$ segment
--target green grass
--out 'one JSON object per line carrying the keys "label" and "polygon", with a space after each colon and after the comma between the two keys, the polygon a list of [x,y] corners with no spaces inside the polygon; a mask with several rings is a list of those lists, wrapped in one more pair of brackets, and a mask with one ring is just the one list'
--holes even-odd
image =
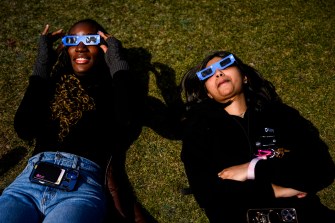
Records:
{"label": "green grass", "polygon": [[[197,1],[175,0],[125,0],[105,1],[101,0],[63,1],[12,0],[2,2],[0,13],[0,76],[0,189],[6,187],[22,169],[33,147],[18,139],[13,129],[13,117],[27,85],[28,78],[31,73],[37,48],[37,42],[39,34],[47,23],[51,25],[51,30],[62,28],[67,30],[73,22],[88,17],[96,19],[112,34],[121,40],[124,46],[142,52],[140,62],[145,62],[144,68],[149,68],[153,64],[159,64],[175,76],[165,77],[155,75],[155,72],[147,70],[148,95],[163,105],[165,99],[173,100],[174,95],[165,95],[165,90],[174,89],[187,69],[197,63],[212,50],[225,49],[235,53],[244,61],[255,67],[267,78],[275,84],[278,92],[286,103],[300,110],[303,115],[317,126],[323,139],[329,146],[331,154],[335,158],[335,93],[335,40],[335,2],[328,0],[251,0],[201,0]],[[140,135],[127,153],[127,168],[130,179],[141,202],[159,222],[207,222],[205,216],[199,209],[192,196],[182,196],[179,190],[188,186],[180,158],[181,141],[172,140],[157,132],[155,128],[144,126]],[[323,203],[335,210],[335,184],[320,192]],[[168,79],[166,83],[160,85],[162,79]]]}

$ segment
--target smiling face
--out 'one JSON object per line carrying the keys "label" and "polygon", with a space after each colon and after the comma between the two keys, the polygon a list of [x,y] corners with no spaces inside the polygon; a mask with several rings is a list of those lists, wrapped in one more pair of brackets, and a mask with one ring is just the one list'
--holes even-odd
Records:
{"label": "smiling face", "polygon": [[[68,48],[68,52],[75,75],[79,76],[84,76],[92,72],[99,62],[100,50],[101,50],[98,45],[92,45],[86,46],[82,41],[76,46],[71,46]],[[97,34],[97,28],[90,24],[86,23],[80,23],[71,28],[69,35],[84,35]]]}
{"label": "smiling face", "polygon": [[[244,100],[243,86],[243,82],[246,81],[246,77],[242,76],[239,70],[236,66],[230,66],[223,70],[216,69],[214,75],[207,79],[205,83],[206,90],[209,97],[221,103],[225,103],[231,101],[242,99]],[[208,67],[222,59],[221,57],[215,57],[207,63],[206,67]]]}

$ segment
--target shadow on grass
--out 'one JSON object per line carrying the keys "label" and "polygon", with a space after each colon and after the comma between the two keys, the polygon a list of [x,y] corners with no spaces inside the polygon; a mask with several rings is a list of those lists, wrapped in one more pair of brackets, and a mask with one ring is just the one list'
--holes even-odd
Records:
{"label": "shadow on grass", "polygon": [[0,162],[0,176],[3,176],[8,170],[12,168],[19,162],[27,155],[28,150],[24,147],[19,146],[14,148],[7,153],[1,157]]}
{"label": "shadow on grass", "polygon": [[[131,67],[136,84],[133,94],[136,98],[136,106],[139,112],[138,119],[141,123],[138,125],[142,126],[146,126],[154,130],[158,134],[166,138],[174,140],[180,139],[180,121],[182,117],[184,105],[181,96],[181,91],[176,82],[176,75],[174,70],[167,65],[159,62],[151,63],[151,55],[145,48],[129,48],[127,50],[128,60]],[[156,80],[156,84],[164,100],[164,102],[157,98],[148,95],[150,85],[149,87],[150,72],[154,75]]]}
{"label": "shadow on grass", "polygon": [[[12,149],[7,153],[1,157],[0,162],[0,177],[4,175],[6,172],[12,168],[19,162],[27,155],[28,151],[25,147],[19,146]],[[2,193],[3,189],[0,189],[0,196]]]}
{"label": "shadow on grass", "polygon": [[[128,48],[126,51],[127,59],[131,67],[131,74],[135,85],[131,87],[132,102],[136,111],[136,117],[132,127],[129,133],[130,136],[123,146],[124,149],[113,154],[113,161],[109,170],[108,183],[109,191],[111,191],[113,201],[110,202],[116,212],[111,214],[111,221],[118,219],[117,222],[140,222],[155,223],[157,221],[140,203],[137,199],[133,188],[126,172],[126,155],[127,151],[133,142],[139,137],[142,127],[146,126],[152,129],[158,134],[166,138],[174,140],[180,139],[180,123],[183,105],[179,89],[176,83],[174,70],[168,66],[162,63],[151,63],[151,55],[145,48]],[[164,102],[154,97],[148,95],[149,89],[149,74],[155,75],[156,83],[164,100]]]}

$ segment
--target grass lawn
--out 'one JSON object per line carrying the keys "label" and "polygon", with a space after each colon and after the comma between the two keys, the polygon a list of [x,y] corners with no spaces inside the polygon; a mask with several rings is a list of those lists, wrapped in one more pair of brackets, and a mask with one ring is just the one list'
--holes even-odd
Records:
{"label": "grass lawn", "polygon": [[[145,75],[148,101],[153,110],[153,119],[143,126],[140,134],[127,153],[127,171],[139,199],[144,206],[158,222],[208,222],[191,195],[182,195],[180,190],[188,186],[187,181],[180,158],[181,142],[169,135],[168,129],[164,129],[164,113],[159,110],[172,104],[182,97],[175,90],[186,70],[197,63],[211,51],[221,49],[229,50],[257,69],[268,79],[274,83],[279,94],[286,103],[296,108],[319,129],[322,139],[328,144],[331,154],[335,159],[335,39],[335,0],[203,0],[196,1],[186,0],[84,0],[80,1],[12,0],[2,2],[0,13],[0,113],[0,189],[5,188],[24,167],[32,149],[32,145],[22,141],[16,135],[13,128],[13,117],[27,86],[36,55],[38,37],[46,24],[50,24],[52,31],[62,28],[66,31],[75,21],[86,18],[92,18],[98,21],[112,34],[122,41],[124,46],[134,53],[132,60],[141,75]],[[320,193],[322,203],[335,210],[335,182]]]}

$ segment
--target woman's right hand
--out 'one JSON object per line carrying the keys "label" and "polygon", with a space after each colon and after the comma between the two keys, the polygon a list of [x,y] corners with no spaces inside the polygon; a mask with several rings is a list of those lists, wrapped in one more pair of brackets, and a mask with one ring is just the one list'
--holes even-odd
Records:
{"label": "woman's right hand", "polygon": [[304,198],[307,194],[306,192],[302,192],[292,188],[288,188],[280,186],[273,184],[272,183],[272,187],[274,191],[276,199],[277,198],[284,198],[293,197],[295,196],[299,198]]}
{"label": "woman's right hand", "polygon": [[64,33],[62,29],[60,29],[54,32],[50,33],[49,34],[49,30],[50,26],[47,24],[41,34],[39,41],[39,47],[35,65],[35,70],[34,68],[33,75],[41,76],[44,80],[49,78],[51,69],[54,63],[55,63],[60,52],[64,47],[63,43],[59,45],[55,51],[53,48],[53,43],[63,36],[64,36]]}
{"label": "woman's right hand", "polygon": [[[65,34],[63,31],[63,29],[60,29],[51,33],[49,33],[49,30],[50,26],[51,25],[47,24],[44,29],[42,33],[41,34],[42,37],[40,43],[40,47],[46,47],[49,49],[53,49],[53,43],[57,41],[57,40],[65,35]],[[64,48],[64,46],[63,44],[59,44],[56,50],[55,50],[57,54]],[[43,45],[45,46],[42,46]]]}
{"label": "woman's right hand", "polygon": [[48,24],[47,23],[42,33],[40,34],[43,35],[50,35],[51,37],[55,37],[53,41],[53,42],[57,40],[59,38],[64,35],[63,30],[64,29],[60,29],[54,32],[50,33],[49,32],[50,25]]}

